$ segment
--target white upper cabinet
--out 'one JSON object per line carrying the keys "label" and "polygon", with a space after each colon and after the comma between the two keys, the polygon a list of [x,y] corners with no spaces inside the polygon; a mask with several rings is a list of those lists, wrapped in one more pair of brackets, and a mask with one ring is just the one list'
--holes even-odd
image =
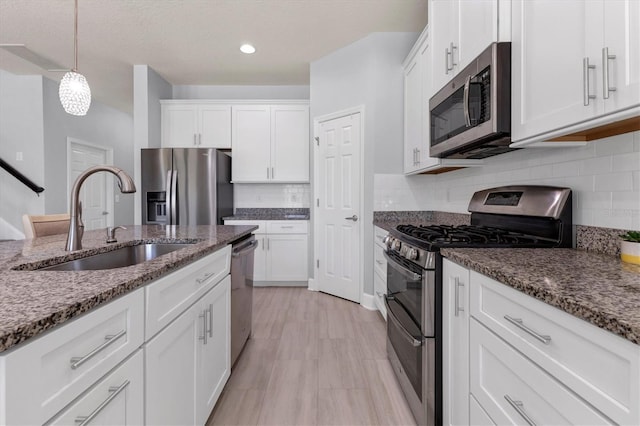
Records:
{"label": "white upper cabinet", "polygon": [[459,72],[493,42],[509,40],[508,24],[501,14],[501,27],[504,33],[500,35],[498,30],[499,6],[508,8],[508,3],[497,0],[431,0],[429,4],[429,20],[432,33],[433,61],[433,93],[437,92],[451,80],[453,76]]}
{"label": "white upper cabinet", "polygon": [[205,148],[231,148],[231,105],[177,101],[161,101],[162,147]]}
{"label": "white upper cabinet", "polygon": [[640,3],[636,0],[569,0],[560,2],[551,0],[514,0],[512,4],[512,139],[516,147],[591,128],[639,115],[640,106]]}
{"label": "white upper cabinet", "polygon": [[416,42],[404,63],[404,174],[427,173],[438,173],[457,168],[481,165],[483,160],[451,159],[443,159],[429,156],[430,140],[429,99],[433,93],[432,77],[434,73],[431,42],[428,28],[426,28]]}
{"label": "white upper cabinet", "polygon": [[236,182],[309,182],[309,105],[233,105],[233,140],[232,147],[233,157],[232,180]]}

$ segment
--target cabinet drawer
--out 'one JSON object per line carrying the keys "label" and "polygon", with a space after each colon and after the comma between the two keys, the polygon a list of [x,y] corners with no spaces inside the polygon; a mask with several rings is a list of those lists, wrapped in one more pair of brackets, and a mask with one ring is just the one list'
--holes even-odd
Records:
{"label": "cabinet drawer", "polygon": [[147,341],[168,324],[230,272],[231,246],[229,245],[174,272],[157,280],[145,288],[146,302],[145,337]]}
{"label": "cabinet drawer", "polygon": [[384,251],[383,248],[377,245],[374,245],[374,271],[386,280],[387,272],[387,262],[383,254]]}
{"label": "cabinet drawer", "polygon": [[383,229],[376,226],[374,226],[374,240],[375,244],[384,247],[384,245],[383,241],[388,232]]}
{"label": "cabinet drawer", "polygon": [[614,421],[623,424],[640,424],[640,347],[624,339],[485,276],[471,271],[471,314],[478,320],[526,356]]}
{"label": "cabinet drawer", "polygon": [[89,424],[119,425],[143,425],[143,357],[142,350],[138,350],[133,356],[100,381],[48,424],[53,425],[77,425],[83,418],[90,417]]}
{"label": "cabinet drawer", "polygon": [[41,424],[53,416],[129,355],[144,342],[144,297],[142,288],[137,290],[94,310],[48,333],[0,358],[0,377],[4,376],[6,389],[12,389],[8,393],[0,395],[4,400],[0,404],[4,409],[0,411],[0,424]]}
{"label": "cabinet drawer", "polygon": [[387,289],[386,284],[386,280],[384,280],[376,273],[374,273],[374,298],[375,304],[378,309],[386,321],[386,307],[384,301],[385,296]]}
{"label": "cabinet drawer", "polygon": [[253,232],[256,234],[265,234],[267,231],[267,221],[253,220],[225,220],[224,223],[226,225],[241,225],[254,226],[258,226],[258,229]]}
{"label": "cabinet drawer", "polygon": [[308,221],[299,221],[289,220],[287,221],[267,221],[267,233],[272,234],[308,234]]}
{"label": "cabinet drawer", "polygon": [[546,373],[475,320],[470,320],[470,391],[490,417],[498,424],[520,424],[555,425],[571,424],[580,425],[591,425],[612,424],[592,407]]}

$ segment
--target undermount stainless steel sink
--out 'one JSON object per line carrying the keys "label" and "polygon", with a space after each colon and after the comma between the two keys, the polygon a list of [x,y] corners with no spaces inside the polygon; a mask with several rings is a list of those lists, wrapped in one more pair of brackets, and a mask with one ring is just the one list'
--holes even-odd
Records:
{"label": "undermount stainless steel sink", "polygon": [[97,270],[105,270],[119,268],[139,264],[153,259],[157,257],[189,246],[191,243],[149,243],[131,246],[127,246],[107,252],[94,255],[39,269],[37,270],[58,271],[74,271]]}

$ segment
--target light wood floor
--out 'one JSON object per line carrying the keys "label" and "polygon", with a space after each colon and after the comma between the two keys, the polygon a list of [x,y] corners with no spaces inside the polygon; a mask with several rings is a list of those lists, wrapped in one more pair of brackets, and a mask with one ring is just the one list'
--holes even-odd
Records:
{"label": "light wood floor", "polygon": [[239,359],[207,425],[415,425],[414,419],[398,385],[386,355],[386,330],[384,321],[378,311],[369,311],[352,302],[303,288],[265,287],[254,289],[253,331],[252,335]]}

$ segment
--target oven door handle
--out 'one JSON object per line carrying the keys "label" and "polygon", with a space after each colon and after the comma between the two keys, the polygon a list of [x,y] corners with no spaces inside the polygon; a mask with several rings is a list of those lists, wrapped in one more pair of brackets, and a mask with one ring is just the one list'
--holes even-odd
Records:
{"label": "oven door handle", "polygon": [[386,251],[382,251],[384,256],[392,267],[399,272],[405,277],[413,281],[419,281],[422,279],[421,275],[409,270],[397,262],[392,258],[388,255]]}
{"label": "oven door handle", "polygon": [[402,337],[410,344],[414,347],[420,347],[422,344],[422,338],[419,340],[409,333],[406,329],[400,322],[395,315],[390,307],[388,302],[388,298],[385,298],[384,303],[385,301],[385,305],[387,312],[387,316],[402,333]]}
{"label": "oven door handle", "polygon": [[463,109],[466,128],[471,127],[470,113],[469,102],[469,95],[471,75],[469,75],[466,79],[464,86],[463,97]]}

